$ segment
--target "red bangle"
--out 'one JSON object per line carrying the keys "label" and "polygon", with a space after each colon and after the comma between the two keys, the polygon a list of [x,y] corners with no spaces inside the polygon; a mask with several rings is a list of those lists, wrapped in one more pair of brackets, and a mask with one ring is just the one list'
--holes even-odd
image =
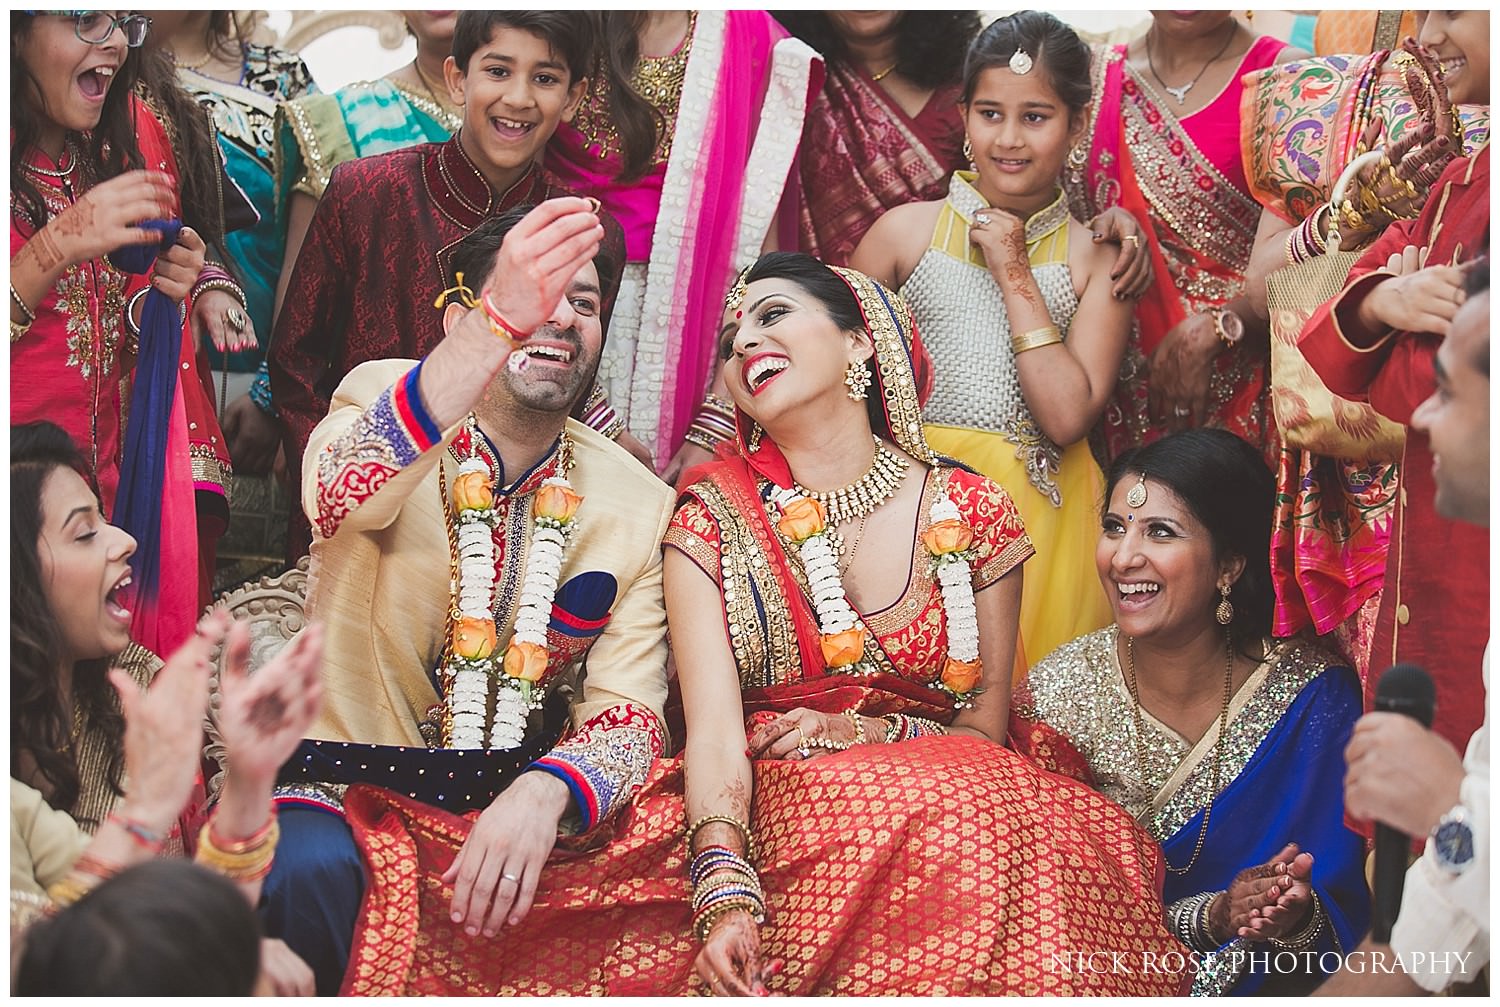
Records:
{"label": "red bangle", "polygon": [[516,342],[523,342],[530,338],[531,333],[522,331],[504,319],[492,301],[488,289],[481,294],[481,304],[491,324],[492,330],[497,337],[509,339]]}
{"label": "red bangle", "polygon": [[266,839],[278,819],[274,807],[265,824],[247,839],[230,842],[224,841],[219,837],[216,827],[217,823],[217,809],[208,822],[210,843],[224,852],[237,855],[259,847]]}

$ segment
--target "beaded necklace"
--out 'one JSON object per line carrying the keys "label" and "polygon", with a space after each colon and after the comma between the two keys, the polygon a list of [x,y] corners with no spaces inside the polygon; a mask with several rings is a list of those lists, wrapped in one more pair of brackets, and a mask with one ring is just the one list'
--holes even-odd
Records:
{"label": "beaded necklace", "polygon": [[[1226,634],[1226,664],[1224,690],[1219,720],[1219,731],[1214,744],[1214,785],[1191,857],[1186,865],[1180,868],[1170,865],[1163,854],[1163,863],[1169,873],[1183,876],[1191,871],[1201,853],[1208,829],[1214,802],[1222,787],[1222,758],[1232,693],[1233,667],[1233,650]],[[1140,779],[1145,780],[1147,763],[1143,741],[1144,723],[1138,688],[1134,657],[1133,638],[1126,635],[1126,648],[1128,677],[1127,684],[1133,701],[1134,739]]]}

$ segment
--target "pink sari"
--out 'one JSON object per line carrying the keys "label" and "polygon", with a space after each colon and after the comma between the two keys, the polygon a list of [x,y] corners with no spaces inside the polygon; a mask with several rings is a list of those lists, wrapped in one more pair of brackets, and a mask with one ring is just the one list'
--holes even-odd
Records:
{"label": "pink sari", "polygon": [[[1127,449],[1160,439],[1168,427],[1151,419],[1148,408],[1149,358],[1172,328],[1189,316],[1230,301],[1242,292],[1261,208],[1249,194],[1240,155],[1240,75],[1272,64],[1285,43],[1263,36],[1253,44],[1223,92],[1202,110],[1179,120],[1149,82],[1128,67],[1125,45],[1094,47],[1093,69],[1095,118],[1084,144],[1089,159],[1065,172],[1065,185],[1073,216],[1085,221],[1113,206],[1121,206],[1144,224],[1154,268],[1153,286],[1137,307],[1137,331],[1129,342],[1115,393],[1106,409],[1102,428],[1108,461]],[[1208,425],[1226,428],[1263,450],[1273,468],[1279,451],[1269,402],[1264,360],[1243,347],[1220,355],[1211,376]]]}
{"label": "pink sari", "polygon": [[759,255],[763,237],[773,229],[779,247],[796,248],[795,214],[780,211],[808,103],[821,84],[821,65],[810,48],[790,37],[763,11],[698,11],[670,157],[637,182],[622,184],[614,179],[620,165],[618,151],[592,149],[580,131],[565,123],[548,146],[545,164],[571,191],[594,194],[625,228],[628,261],[646,263],[645,286],[629,403],[614,403],[663,465],[680,444],[707,388],[712,369],[722,298],[737,270]]}

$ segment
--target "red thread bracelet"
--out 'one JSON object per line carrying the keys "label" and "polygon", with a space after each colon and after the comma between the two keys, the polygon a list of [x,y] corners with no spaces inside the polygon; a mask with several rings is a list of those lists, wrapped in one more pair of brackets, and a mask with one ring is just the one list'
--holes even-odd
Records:
{"label": "red thread bracelet", "polygon": [[485,290],[481,295],[481,304],[490,322],[492,330],[497,337],[510,339],[515,342],[524,342],[530,338],[531,333],[521,331],[502,317],[491,299],[489,290]]}

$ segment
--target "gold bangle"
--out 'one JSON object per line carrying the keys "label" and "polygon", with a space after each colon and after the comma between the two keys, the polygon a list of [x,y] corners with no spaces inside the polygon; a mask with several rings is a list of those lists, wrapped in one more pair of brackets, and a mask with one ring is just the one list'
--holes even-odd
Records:
{"label": "gold bangle", "polygon": [[1012,336],[1011,342],[1014,355],[1018,356],[1027,351],[1063,342],[1061,335],[1055,325],[1048,325],[1027,332]]}
{"label": "gold bangle", "polygon": [[24,301],[14,286],[13,281],[9,287],[12,300],[21,310],[28,325],[36,319],[35,311]]}
{"label": "gold bangle", "polygon": [[689,853],[692,853],[695,837],[702,827],[713,822],[721,822],[735,827],[740,833],[745,845],[745,860],[750,860],[754,859],[755,847],[753,835],[749,824],[732,816],[715,814],[709,814],[701,817],[690,825],[687,832],[687,845]]}
{"label": "gold bangle", "polygon": [[867,743],[867,738],[865,729],[861,717],[856,708],[852,708],[845,713],[852,721],[855,731],[855,738],[852,745],[862,745]]}
{"label": "gold bangle", "polygon": [[10,339],[12,344],[16,343],[28,333],[32,323],[30,321],[19,323],[10,319]]}
{"label": "gold bangle", "polygon": [[84,884],[77,874],[71,873],[47,888],[47,894],[54,904],[60,907],[65,907],[73,904],[86,895],[93,886]]}
{"label": "gold bangle", "polygon": [[250,847],[234,844],[237,849],[230,851],[216,846],[212,834],[212,821],[205,824],[200,832],[198,848],[195,857],[196,861],[235,881],[248,881],[259,880],[268,874],[274,861],[275,850],[279,836],[279,823],[273,816],[270,827],[257,834],[261,840]]}

